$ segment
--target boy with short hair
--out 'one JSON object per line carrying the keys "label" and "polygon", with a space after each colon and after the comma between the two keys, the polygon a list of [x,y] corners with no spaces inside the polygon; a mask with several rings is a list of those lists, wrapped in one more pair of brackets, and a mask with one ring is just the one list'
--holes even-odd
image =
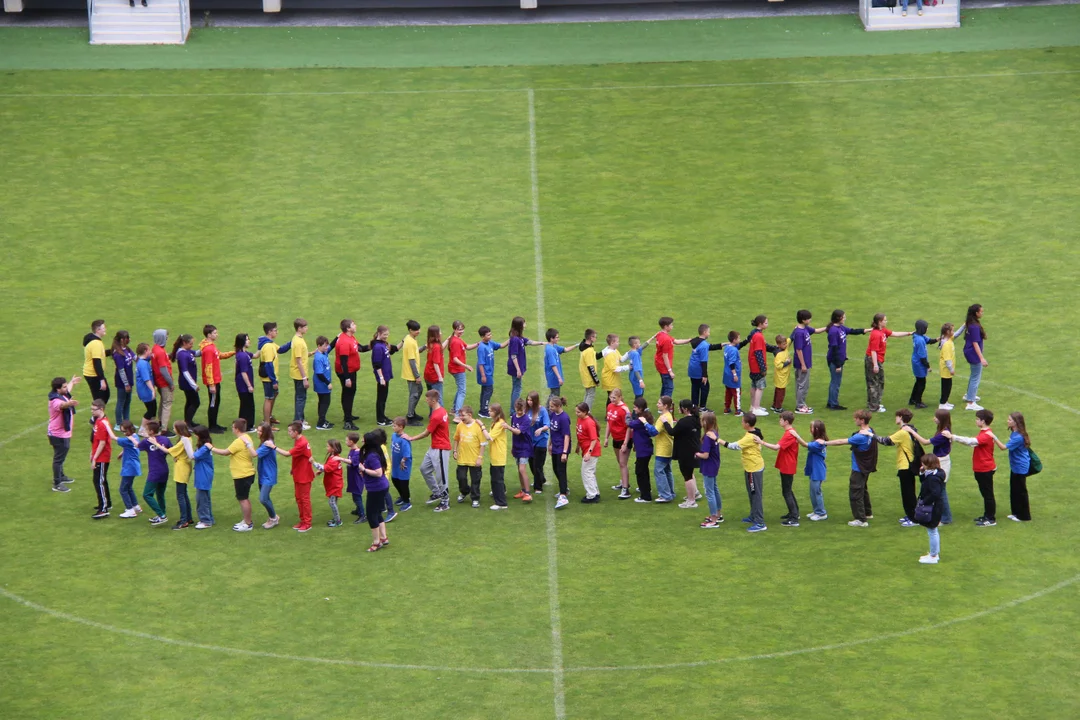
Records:
{"label": "boy with short hair", "polygon": [[207,388],[209,403],[207,411],[208,425],[211,433],[219,434],[224,433],[226,429],[218,424],[218,418],[220,406],[220,388],[222,377],[221,373],[220,360],[230,358],[235,355],[235,350],[222,352],[217,349],[216,342],[218,335],[218,330],[213,324],[206,324],[203,329],[204,338],[199,345],[202,369],[202,381]]}
{"label": "boy with short hair", "polygon": [[707,405],[710,389],[708,370],[708,364],[709,352],[720,350],[724,349],[724,343],[709,343],[708,340],[711,334],[711,327],[707,324],[700,324],[698,330],[698,336],[689,340],[692,350],[688,365],[687,374],[691,381],[691,403],[701,411],[708,411]]}
{"label": "boy with short hair", "polygon": [[630,383],[635,398],[644,396],[645,386],[645,380],[643,374],[643,365],[640,353],[652,342],[653,337],[643,343],[638,336],[630,336],[628,339],[629,351],[621,358],[621,362],[628,363]]}
{"label": "boy with short hair", "polygon": [[485,325],[478,328],[479,341],[476,346],[477,356],[477,364],[476,368],[477,378],[481,393],[480,397],[479,418],[489,418],[488,410],[494,387],[494,353],[508,344],[495,342],[491,339],[493,331]]}
{"label": "boy with short hair", "polygon": [[91,464],[97,501],[96,512],[92,515],[92,519],[101,519],[109,517],[109,511],[111,507],[111,496],[108,483],[108,471],[111,460],[112,450],[112,442],[115,436],[105,413],[105,400],[98,398],[93,400],[91,407],[92,421],[93,422]]}
{"label": "boy with short hair", "polygon": [[91,332],[83,337],[84,355],[83,378],[91,392],[93,400],[101,399],[106,405],[110,397],[110,392],[105,373],[104,364],[106,356],[106,350],[102,339],[106,334],[106,325],[104,319],[98,319],[91,322]]}
{"label": "boy with short hair", "polygon": [[975,525],[979,527],[996,526],[996,503],[993,482],[996,466],[994,458],[995,436],[990,427],[994,418],[993,412],[984,408],[975,412],[975,423],[979,431],[978,436],[970,437],[955,435],[950,432],[946,436],[959,443],[974,447],[973,458],[973,472],[984,502],[984,514],[975,520]]}
{"label": "boy with short hair", "polygon": [[458,503],[464,502],[467,494],[471,499],[473,508],[479,508],[480,488],[484,450],[488,443],[488,433],[482,424],[474,420],[471,406],[466,405],[461,408],[461,423],[457,426],[453,441],[453,456],[457,464],[456,474],[459,487]]}
{"label": "boy with short hair", "polygon": [[277,447],[277,451],[280,455],[291,458],[291,473],[294,483],[294,493],[298,508],[299,518],[298,524],[293,526],[294,530],[303,533],[311,529],[312,525],[311,487],[314,480],[314,470],[312,464],[312,455],[309,442],[303,435],[303,423],[294,421],[288,425],[288,436],[294,440],[293,449],[287,450]]}
{"label": "boy with short hair", "polygon": [[448,488],[449,458],[451,447],[449,431],[449,415],[440,404],[440,394],[436,389],[426,392],[425,399],[432,411],[425,430],[414,436],[404,436],[412,443],[429,436],[432,438],[430,448],[425,455],[420,470],[431,492],[428,504],[437,503],[435,512],[449,511]]}
{"label": "boy with short hair", "polygon": [[294,323],[295,334],[291,343],[290,366],[290,377],[294,383],[294,422],[300,422],[305,430],[310,429],[310,425],[305,421],[305,414],[307,393],[310,383],[308,363],[309,359],[309,349],[304,336],[309,328],[306,320],[302,318],[295,318]]}
{"label": "boy with short hair", "polygon": [[564,382],[561,354],[578,347],[574,345],[564,347],[559,345],[559,331],[555,328],[549,328],[545,335],[547,342],[544,349],[544,369],[549,395],[545,404],[550,403],[550,399],[561,397],[561,388]]}
{"label": "boy with short hair", "polygon": [[288,352],[291,346],[290,342],[279,347],[275,341],[278,334],[277,322],[265,322],[263,325],[264,335],[259,337],[257,343],[259,362],[258,374],[262,380],[264,395],[264,402],[263,413],[265,422],[275,425],[279,422],[273,415],[274,404],[279,391],[279,382],[277,374],[277,365],[278,355],[282,352]]}
{"label": "boy with short hair", "polygon": [[869,475],[877,470],[878,446],[874,439],[874,432],[870,424],[872,416],[869,410],[859,409],[852,414],[856,429],[850,437],[826,441],[823,445],[850,445],[852,454],[851,469],[849,480],[849,500],[853,518],[847,525],[854,527],[868,527],[867,520],[873,518],[868,485]]}
{"label": "boy with short hair", "polygon": [[741,386],[742,366],[739,345],[741,336],[738,331],[733,330],[728,333],[728,344],[724,349],[724,358],[723,383],[725,387],[724,412],[725,415],[731,414],[733,404],[735,416],[741,416]]}
{"label": "boy with short hair", "polygon": [[809,407],[806,401],[808,395],[810,383],[810,373],[812,366],[812,335],[827,331],[826,327],[812,328],[809,324],[813,314],[807,309],[799,309],[796,316],[797,324],[791,335],[793,342],[793,357],[795,369],[796,389],[796,414],[808,415],[813,413],[813,408]]}
{"label": "boy with short hair", "polygon": [[234,420],[231,427],[235,438],[227,449],[212,448],[212,453],[230,457],[229,468],[234,482],[235,495],[242,512],[242,520],[233,526],[233,531],[244,532],[252,531],[253,527],[250,498],[250,489],[255,479],[255,467],[252,460],[258,456],[251,437],[247,433],[247,423],[243,418]]}
{"label": "boy with short hair", "polygon": [[326,415],[329,409],[331,401],[332,381],[329,351],[330,344],[328,338],[320,335],[316,339],[316,351],[313,357],[313,367],[314,387],[318,400],[318,418],[316,426],[316,430],[328,430],[335,426],[327,421]]}
{"label": "boy with short hair", "polygon": [[740,452],[745,481],[751,508],[750,515],[742,521],[749,524],[748,532],[755,533],[767,530],[764,520],[763,507],[763,478],[764,464],[759,442],[762,438],[761,430],[756,429],[757,416],[747,413],[742,416],[742,425],[745,434],[739,441],[728,443],[718,438],[719,444],[731,450]]}
{"label": "boy with short hair", "polygon": [[78,401],[72,398],[71,391],[80,380],[81,376],[73,376],[69,382],[62,377],[55,377],[51,382],[51,390],[48,396],[48,406],[49,418],[47,428],[48,439],[53,450],[52,469],[52,491],[57,492],[69,492],[67,484],[74,481],[65,475],[64,464],[70,449],[74,414]]}
{"label": "boy with short hair", "polygon": [[675,345],[689,344],[690,339],[675,340],[670,334],[673,328],[674,318],[663,316],[658,321],[660,331],[655,335],[656,345],[654,360],[654,365],[661,378],[661,396],[673,397],[674,388],[674,375],[673,366],[674,354],[673,349]]}
{"label": "boy with short hair", "polygon": [[407,422],[412,425],[419,425],[423,423],[423,419],[415,410],[421,396],[422,390],[420,363],[420,351],[416,338],[420,332],[421,326],[418,321],[409,319],[406,324],[407,334],[401,344],[402,360],[402,377],[407,382],[408,396],[408,404],[406,418]]}
{"label": "boy with short hair", "polygon": [[895,422],[900,428],[890,436],[875,436],[875,440],[881,444],[896,447],[897,455],[897,474],[900,486],[902,503],[906,515],[898,520],[902,527],[915,527],[914,514],[917,501],[915,478],[921,467],[915,463],[915,440],[911,433],[917,430],[910,424],[913,417],[912,412],[906,408],[895,411]]}
{"label": "boy with short hair", "polygon": [[583,401],[588,405],[591,411],[595,398],[596,388],[601,381],[597,369],[597,360],[603,355],[595,350],[594,345],[597,335],[596,331],[590,328],[585,330],[584,337],[577,347],[580,353],[579,364],[579,372],[584,391]]}
{"label": "boy with short hair", "polygon": [[392,422],[391,455],[391,464],[390,475],[392,483],[398,494],[398,499],[394,502],[398,506],[398,512],[403,512],[411,509],[410,479],[413,459],[412,444],[405,432],[407,420],[403,417],[395,417]]}
{"label": "boy with short hair", "polygon": [[[771,411],[778,413],[783,412],[783,405],[786,395],[786,390],[790,383],[791,371],[790,367],[792,363],[791,354],[788,348],[788,339],[782,335],[776,335],[775,340],[776,345],[779,349],[774,358],[774,396]],[[812,409],[804,408],[810,412],[801,412],[797,409],[800,414],[812,414]]]}

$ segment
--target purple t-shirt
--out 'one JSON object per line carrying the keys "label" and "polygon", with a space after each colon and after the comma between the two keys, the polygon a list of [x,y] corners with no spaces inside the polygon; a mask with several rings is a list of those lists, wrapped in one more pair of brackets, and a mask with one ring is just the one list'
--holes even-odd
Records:
{"label": "purple t-shirt", "polygon": [[365,484],[359,468],[360,456],[360,451],[358,447],[350,450],[347,456],[351,462],[346,469],[346,490],[351,494],[359,494],[363,492]]}
{"label": "purple t-shirt", "polygon": [[965,342],[963,351],[965,358],[969,363],[973,364],[981,362],[976,352],[973,346],[978,345],[980,352],[983,348],[983,338],[981,325],[975,324],[971,324],[966,326],[965,337]]}
{"label": "purple t-shirt", "polygon": [[652,438],[649,434],[647,428],[647,424],[643,418],[632,417],[626,422],[632,433],[632,442],[636,458],[647,458],[653,456],[653,445]]}
{"label": "purple t-shirt", "polygon": [[386,490],[389,486],[389,482],[386,476],[383,466],[383,457],[381,452],[377,451],[373,451],[368,453],[364,460],[364,466],[369,469],[383,468],[384,472],[381,476],[374,476],[367,473],[363,473],[365,487],[368,492]]}
{"label": "purple t-shirt", "polygon": [[379,341],[372,344],[372,356],[371,360],[373,373],[378,377],[377,371],[381,369],[385,381],[389,382],[393,377],[391,356],[389,348],[386,342]]}
{"label": "purple t-shirt", "polygon": [[526,349],[528,342],[527,338],[515,336],[511,336],[509,340],[507,368],[507,374],[512,377],[516,377],[516,371],[513,360],[516,356],[523,377],[527,369],[526,356]]}
{"label": "purple t-shirt", "polygon": [[700,449],[700,452],[709,454],[706,459],[699,459],[699,465],[702,475],[712,478],[716,477],[718,473],[720,464],[719,444],[707,434],[702,437]]}
{"label": "purple t-shirt", "polygon": [[243,350],[236,352],[235,359],[235,381],[237,392],[241,394],[249,392],[247,383],[244,382],[243,375],[247,375],[253,389],[258,386],[256,379],[253,372],[252,357],[251,353]]}
{"label": "purple t-shirt", "polygon": [[515,458],[531,458],[533,453],[533,446],[530,427],[533,422],[529,413],[526,413],[521,416],[514,415],[510,420],[510,424],[516,429],[520,431],[520,434],[515,434],[512,443],[512,456]]}
{"label": "purple t-shirt", "polygon": [[[184,349],[177,350],[176,358],[178,369],[178,375],[179,385],[182,390],[198,390],[197,383],[197,373],[195,357],[192,351]],[[191,382],[188,379],[190,376]]]}
{"label": "purple t-shirt", "polygon": [[[811,338],[816,329],[808,326],[805,327],[800,325],[795,328],[792,334],[793,342],[794,346],[791,354],[791,358],[794,366],[797,370],[809,370],[812,366],[812,355]],[[801,349],[805,366],[801,366],[798,355]]]}
{"label": "purple t-shirt", "polygon": [[846,345],[847,337],[851,335],[864,334],[864,328],[853,329],[846,326],[833,324],[828,327],[827,332],[828,346],[827,357],[827,361],[835,365],[841,365],[847,361]]}
{"label": "purple t-shirt", "polygon": [[[549,417],[550,439],[550,450],[553,455],[557,454],[562,455],[561,451],[565,446],[565,439],[570,435],[571,425],[568,414],[564,412],[560,412]],[[572,442],[569,446],[568,455],[572,450]]]}
{"label": "purple t-shirt", "polygon": [[[166,454],[152,445],[145,439],[138,443],[138,450],[146,452],[148,457],[147,483],[164,483],[168,481],[169,471]],[[166,448],[172,447],[170,440],[164,436],[157,436],[156,441]]]}

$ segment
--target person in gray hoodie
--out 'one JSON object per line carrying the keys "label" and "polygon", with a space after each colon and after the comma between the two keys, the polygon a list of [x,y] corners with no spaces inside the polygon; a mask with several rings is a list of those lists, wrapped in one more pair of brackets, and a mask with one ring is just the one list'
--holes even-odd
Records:
{"label": "person in gray hoodie", "polygon": [[158,390],[160,396],[159,413],[158,417],[163,434],[167,437],[174,437],[169,423],[175,387],[172,371],[172,364],[168,352],[165,348],[168,338],[168,333],[166,329],[156,329],[152,335],[154,343],[151,353],[151,361],[154,383]]}

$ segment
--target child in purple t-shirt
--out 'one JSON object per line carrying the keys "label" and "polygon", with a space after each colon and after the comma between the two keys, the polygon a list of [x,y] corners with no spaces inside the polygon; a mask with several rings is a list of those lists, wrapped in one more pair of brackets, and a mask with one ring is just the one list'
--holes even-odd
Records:
{"label": "child in purple t-shirt", "polygon": [[530,415],[526,413],[526,403],[524,398],[518,398],[514,406],[514,414],[509,423],[513,436],[511,454],[517,466],[521,490],[513,496],[525,502],[531,502],[532,498],[529,492],[529,463],[533,455],[533,449],[532,434],[530,430],[532,419]]}
{"label": "child in purple t-shirt", "polygon": [[810,382],[810,372],[812,365],[812,352],[811,339],[814,334],[825,332],[826,328],[812,328],[809,323],[812,317],[812,312],[806,309],[802,309],[797,312],[797,325],[791,335],[793,341],[792,358],[795,371],[796,389],[796,414],[813,414],[813,409],[806,403]]}

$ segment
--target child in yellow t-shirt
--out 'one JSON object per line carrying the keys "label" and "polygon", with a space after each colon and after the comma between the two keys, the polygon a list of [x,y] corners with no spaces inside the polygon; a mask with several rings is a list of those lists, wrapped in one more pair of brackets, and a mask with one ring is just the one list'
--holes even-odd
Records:
{"label": "child in yellow t-shirt", "polygon": [[731,450],[741,452],[744,475],[751,508],[750,515],[742,520],[749,525],[748,532],[755,533],[768,529],[764,522],[762,489],[764,462],[760,448],[763,438],[760,430],[756,429],[757,416],[747,413],[742,416],[742,426],[745,432],[744,436],[737,442],[727,442],[718,438],[718,444]]}
{"label": "child in yellow t-shirt", "polygon": [[471,498],[473,508],[479,508],[480,488],[484,450],[488,443],[490,437],[483,425],[475,420],[472,408],[467,405],[460,409],[461,422],[457,427],[453,440],[453,455],[457,463],[456,475],[459,487],[458,503],[464,502],[467,498]]}
{"label": "child in yellow t-shirt", "polygon": [[952,323],[945,323],[941,328],[941,336],[939,346],[939,370],[941,381],[941,391],[939,409],[944,410],[952,410],[954,406],[949,402],[955,370],[955,350],[953,337],[954,327]]}
{"label": "child in yellow t-shirt", "polygon": [[788,338],[778,334],[775,339],[775,344],[779,349],[774,358],[774,375],[773,379],[774,389],[774,395],[772,411],[778,413],[782,412],[787,387],[790,383],[791,372],[790,367],[792,363]]}

